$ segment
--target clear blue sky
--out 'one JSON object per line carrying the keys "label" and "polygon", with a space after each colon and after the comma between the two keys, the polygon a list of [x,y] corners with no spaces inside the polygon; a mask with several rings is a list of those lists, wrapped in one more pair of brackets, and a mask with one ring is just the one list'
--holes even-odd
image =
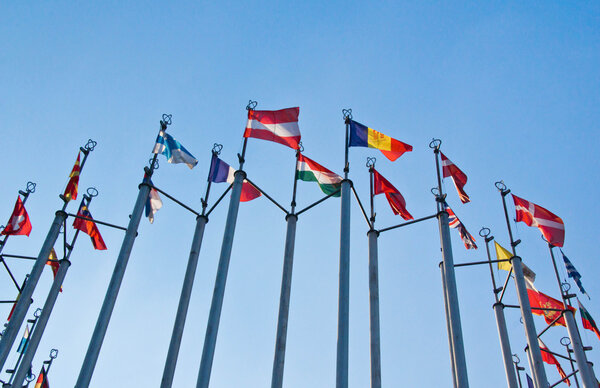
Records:
{"label": "clear blue sky", "polygon": [[[408,210],[416,217],[432,214],[436,207],[429,189],[435,185],[434,158],[427,145],[434,136],[443,139],[443,151],[468,174],[469,205],[461,205],[452,185],[446,182],[450,204],[483,249],[477,230],[486,225],[502,245],[509,245],[500,198],[493,184],[501,178],[518,195],[542,205],[562,217],[566,225],[565,251],[580,272],[592,300],[582,299],[591,314],[600,320],[597,224],[600,214],[597,195],[600,106],[600,7],[595,2],[430,2],[426,4],[347,2],[118,2],[78,3],[58,1],[2,4],[0,74],[4,161],[0,194],[0,223],[8,219],[18,190],[30,179],[39,185],[26,204],[34,228],[29,238],[11,237],[3,253],[36,255],[52,221],[78,149],[90,137],[98,142],[81,175],[80,188],[95,186],[101,192],[89,208],[96,218],[126,226],[163,112],[174,114],[170,132],[201,161],[194,170],[162,161],[153,183],[194,208],[200,208],[212,145],[217,141],[225,146],[221,157],[232,164],[241,148],[247,100],[258,100],[260,110],[300,106],[300,125],[306,155],[338,173],[342,173],[344,128],[340,109],[353,108],[354,119],[414,146],[414,151],[391,163],[375,150],[351,149],[351,178],[365,203],[368,198],[366,156],[377,156],[377,168],[405,195]],[[194,216],[165,198],[153,226],[143,219],[91,387],[159,386],[195,222]],[[439,268],[439,239],[435,220],[381,235],[379,241],[383,382],[388,387],[450,387],[451,379]],[[263,198],[241,205],[210,387],[264,387],[270,384],[281,276],[285,228],[283,213]],[[332,387],[335,379],[339,245],[339,200],[333,199],[299,217],[297,235],[284,385],[288,387]],[[53,346],[60,350],[49,377],[53,387],[74,386],[124,233],[100,227],[109,250],[94,252],[88,238],[79,239],[66,281],[34,363],[35,374]],[[457,278],[470,381],[473,387],[504,387],[505,381],[492,307],[493,299],[487,267],[457,270]],[[195,387],[227,207],[223,205],[212,214],[206,230],[175,380],[176,387]],[[353,203],[351,260],[350,387],[361,388],[369,385],[369,333],[366,223]],[[250,140],[247,157],[247,175],[280,202],[290,206],[294,151],[273,143]],[[546,247],[537,230],[519,223],[514,232],[523,241],[518,252],[538,275],[536,284],[540,291],[559,297]],[[523,330],[516,309],[506,312],[512,347],[527,368]],[[453,230],[454,259],[459,262],[485,259],[485,250],[466,251]],[[301,208],[322,196],[316,184],[299,182],[298,202]],[[399,223],[383,198],[376,198],[378,228]],[[582,332],[591,360],[600,366],[600,345],[593,332]],[[42,305],[52,277],[48,267],[34,296],[34,308]],[[543,337],[551,350],[562,351],[558,340],[567,333],[559,326]],[[16,297],[7,275],[0,273],[1,300]],[[20,280],[30,270],[31,262],[8,262]],[[559,380],[555,368],[546,368],[551,380]],[[213,185],[212,200],[226,187]],[[516,303],[512,284],[506,300]],[[538,331],[545,327],[542,317],[535,318]],[[2,305],[0,313],[8,315],[10,305]]]}

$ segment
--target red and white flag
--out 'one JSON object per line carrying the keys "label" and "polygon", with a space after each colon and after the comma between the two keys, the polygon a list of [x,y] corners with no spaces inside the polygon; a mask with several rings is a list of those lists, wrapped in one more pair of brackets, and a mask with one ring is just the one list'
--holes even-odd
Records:
{"label": "red and white flag", "polygon": [[25,235],[29,236],[32,228],[29,217],[22,201],[19,196],[14,208],[13,212],[7,224],[1,233],[3,235]]}
{"label": "red and white flag", "polygon": [[251,137],[276,142],[285,145],[294,149],[298,149],[301,136],[298,124],[299,107],[296,107],[273,111],[248,110],[248,120],[244,136],[246,138]]}
{"label": "red and white flag", "polygon": [[516,222],[520,221],[525,223],[529,226],[537,227],[541,232],[545,239],[551,244],[558,247],[562,247],[564,243],[565,231],[564,223],[561,218],[544,208],[531,202],[518,197],[512,194],[516,212]]}
{"label": "red and white flag", "polygon": [[460,199],[463,204],[471,201],[469,197],[464,190],[464,187],[467,182],[467,177],[465,173],[461,170],[441,152],[440,153],[442,161],[442,169],[444,178],[451,177],[454,183],[458,193]]}

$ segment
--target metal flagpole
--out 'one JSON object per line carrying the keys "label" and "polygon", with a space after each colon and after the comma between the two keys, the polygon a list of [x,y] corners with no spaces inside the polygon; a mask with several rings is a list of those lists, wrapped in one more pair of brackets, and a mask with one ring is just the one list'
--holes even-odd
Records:
{"label": "metal flagpole", "polygon": [[348,178],[349,169],[348,154],[349,130],[350,121],[352,117],[351,109],[343,109],[345,124],[345,154],[344,179],[341,184],[341,207],[340,252],[339,287],[338,320],[337,355],[336,366],[336,388],[348,388],[349,339],[349,300],[350,262],[350,201],[351,199],[350,194],[351,182]]}
{"label": "metal flagpole", "polygon": [[[27,201],[28,198],[30,193],[34,193],[35,191],[36,184],[32,182],[28,181],[26,185],[26,191],[20,190],[17,193],[24,197],[23,198],[22,202],[24,206]],[[4,237],[0,242],[0,253],[1,253],[10,235],[6,234]]]}
{"label": "metal flagpole", "polygon": [[[17,369],[22,363],[25,352],[21,352],[15,364],[15,367],[11,370],[7,368],[6,372],[11,374],[8,383],[1,385],[4,387],[10,387],[14,380],[16,375],[15,373]],[[34,319],[27,320],[27,322],[32,324],[31,328],[30,333],[34,330],[38,322],[41,312],[42,314],[42,309],[37,308],[34,314]],[[25,343],[23,346],[26,351],[31,342],[31,336],[26,339]],[[31,365],[31,361],[29,361],[29,365]],[[30,368],[27,368],[28,372]]]}
{"label": "metal flagpole", "polygon": [[[440,211],[438,217],[440,236],[444,266],[444,278],[447,295],[448,309],[453,347],[453,354],[456,379],[458,388],[464,388],[468,387],[468,378],[461,324],[453,258],[449,228],[448,213],[444,211]],[[434,151],[435,156],[438,185],[438,195],[436,200],[440,203],[440,210],[445,210],[445,196],[442,191],[441,178],[439,163],[439,156],[441,140],[434,140],[429,144]]]}
{"label": "metal flagpole", "polygon": [[571,368],[576,385],[577,388],[580,388],[579,382],[577,376],[574,363],[573,364],[573,360],[570,356],[572,350],[570,347],[571,342],[569,337],[562,337],[560,341],[561,344],[566,348]]}
{"label": "metal flagpole", "polygon": [[[11,348],[16,338],[18,331],[22,324],[28,309],[32,301],[32,296],[50,253],[57,239],[61,227],[67,216],[65,209],[70,201],[65,201],[61,210],[55,212],[55,218],[50,228],[36,260],[29,275],[28,280],[22,290],[21,295],[16,304],[15,309],[0,343],[0,370],[3,368]],[[86,161],[89,154],[95,147],[97,143],[90,139],[85,146],[79,149],[85,154],[80,166],[80,175],[83,170]]]}
{"label": "metal flagpole", "polygon": [[516,255],[515,247],[521,241],[514,241],[510,224],[505,198],[510,192],[503,182],[496,182],[496,186],[500,192],[502,201],[513,254],[512,265],[516,289],[527,341],[529,351],[528,358],[533,376],[534,383],[537,388],[547,388],[548,382],[544,367],[532,313],[522,268],[522,261],[520,257]]}
{"label": "metal flagpole", "polygon": [[521,388],[522,388],[521,374],[520,372],[524,370],[525,370],[525,368],[519,366],[520,360],[517,354],[513,354],[513,360],[512,360],[514,367],[515,368],[518,380],[518,387]]}
{"label": "metal flagpole", "polygon": [[448,298],[445,283],[444,263],[443,261],[439,263],[439,267],[441,272],[443,293],[444,299],[445,314],[447,326],[448,337],[449,343],[450,357],[453,382],[453,387],[455,388],[457,387],[456,372],[455,361],[453,356],[454,352],[454,346],[452,340],[449,314],[448,307]]}
{"label": "metal flagpole", "polygon": [[517,388],[518,386],[515,370],[513,363],[512,354],[504,312],[504,304],[499,300],[498,295],[500,291],[497,287],[493,270],[490,253],[489,244],[495,238],[489,234],[491,232],[489,228],[482,228],[479,233],[481,237],[485,240],[486,249],[495,300],[493,307],[496,319],[501,348],[508,387],[511,388]]}
{"label": "metal flagpole", "polygon": [[[206,211],[211,185],[211,170],[209,169],[207,180],[207,187],[205,195],[202,201],[202,214],[196,217],[196,225],[181,293],[172,334],[166,360],[161,383],[161,388],[170,388],[172,384],[184,329],[192,291],[199,255],[202,243],[205,226],[208,222],[208,217]],[[222,145],[216,144],[212,148],[211,165],[214,158],[219,155],[222,149]]]}
{"label": "metal flagpole", "polygon": [[296,153],[293,190],[290,213],[285,217],[287,224],[286,238],[284,252],[284,257],[278,319],[275,349],[271,387],[274,388],[281,388],[283,383],[283,377],[285,357],[287,334],[289,310],[292,276],[297,217],[295,212],[296,202],[297,176],[298,162],[300,154],[303,149],[301,145]]}
{"label": "metal flagpole", "polygon": [[[154,154],[150,162],[150,166],[144,168],[145,174],[142,182],[139,186],[139,191],[121,247],[116,261],[115,266],[89,345],[76,383],[75,388],[86,388],[89,386],[91,379],[116,301],[136,236],[141,217],[150,191],[150,180],[156,167],[158,154]],[[171,124],[171,115],[163,114],[160,124],[160,130],[166,131],[167,126]]]}
{"label": "metal flagpole", "polygon": [[[24,361],[17,371],[13,385],[15,388],[20,387],[26,376],[35,355],[44,332],[68,270],[71,264],[69,260],[80,231],[76,229],[71,243],[67,245],[68,253],[63,259],[59,261],[59,268],[54,279],[41,312],[36,328],[32,332],[29,344],[24,355]],[[88,188],[82,200],[81,205],[89,206],[93,197],[98,196],[98,191],[94,188]]]}
{"label": "metal flagpole", "polygon": [[[244,138],[243,148],[241,155],[238,154],[240,164],[238,170],[234,173],[234,178],[222,244],[209,316],[206,331],[200,366],[198,374],[197,384],[197,388],[208,388],[214,355],[223,301],[235,230],[243,181],[247,175],[243,170],[245,154],[248,138]],[[257,103],[251,101],[246,108],[248,110],[254,109]]]}
{"label": "metal flagpole", "polygon": [[548,246],[561,295],[565,309],[563,313],[573,350],[580,374],[583,385],[586,388],[596,388],[598,384],[593,380],[595,380],[593,376],[590,372],[590,368],[587,359],[576,323],[573,312],[567,303],[570,297],[575,296],[576,295],[566,295],[562,288],[560,279],[553,250],[553,245],[548,242]]}

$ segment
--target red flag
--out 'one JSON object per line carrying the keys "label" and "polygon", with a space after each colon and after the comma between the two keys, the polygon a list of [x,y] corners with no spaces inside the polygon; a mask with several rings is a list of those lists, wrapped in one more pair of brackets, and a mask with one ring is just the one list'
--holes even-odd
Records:
{"label": "red flag", "polygon": [[555,246],[562,247],[564,243],[565,229],[562,219],[544,208],[531,202],[518,197],[512,194],[516,212],[516,222],[522,221],[529,226],[534,226],[538,228],[546,240],[551,244]]}
{"label": "red flag", "polygon": [[413,219],[412,215],[407,211],[406,207],[406,203],[403,197],[399,191],[386,179],[373,168],[374,176],[374,195],[384,193],[391,207],[394,214],[396,215],[400,214],[403,219],[408,220]]}
{"label": "red flag", "polygon": [[446,211],[449,216],[449,227],[458,229],[461,239],[463,242],[466,249],[476,249],[478,248],[476,244],[473,236],[469,233],[464,225],[458,218],[451,208],[446,205]]}
{"label": "red flag", "polygon": [[[552,322],[561,315],[561,313],[565,308],[562,302],[538,291],[528,279],[526,279],[526,283],[529,302],[532,308],[534,307],[544,309],[555,309],[560,311],[548,310],[544,310],[532,309],[532,313],[538,315],[543,315],[547,324],[553,323]],[[562,326],[566,326],[564,317],[560,317],[554,324],[554,326],[560,325]],[[569,309],[575,313],[576,310],[569,305]]]}
{"label": "red flag", "polygon": [[[96,224],[91,220],[87,220],[76,218],[73,223],[73,227],[89,235],[91,238],[94,248],[98,250],[106,250],[107,248],[99,231]],[[86,206],[82,204],[78,213],[78,216],[93,219],[93,218]]]}
{"label": "red flag", "polygon": [[76,161],[72,170],[69,176],[70,179],[66,187],[63,195],[66,201],[73,200],[77,198],[80,169],[80,153],[79,151]]}
{"label": "red flag", "polygon": [[250,182],[244,181],[242,185],[241,195],[240,198],[240,202],[243,202],[250,201],[259,197],[262,195],[260,191],[253,185]]}
{"label": "red flag", "polygon": [[42,368],[38,376],[38,378],[34,387],[35,388],[50,388],[45,368],[42,365]]}
{"label": "red flag", "polygon": [[244,137],[251,137],[276,142],[285,145],[294,149],[298,149],[298,144],[301,138],[298,123],[299,107],[290,108],[273,111],[248,110],[248,122],[244,133]]}
{"label": "red flag", "polygon": [[3,235],[25,235],[29,236],[32,228],[28,214],[20,197],[18,196],[13,212],[7,224],[1,233]]}
{"label": "red flag", "polygon": [[460,199],[463,204],[471,201],[469,197],[464,190],[464,187],[467,182],[467,177],[465,173],[461,170],[441,152],[440,153],[442,161],[442,169],[444,178],[451,177],[457,190]]}
{"label": "red flag", "polygon": [[[555,365],[562,379],[565,379],[567,375],[562,368],[560,364],[553,354],[551,354],[549,350],[542,341],[542,340],[538,338],[538,342],[541,350],[542,360],[548,364]],[[564,380],[569,387],[571,384],[569,379]]]}

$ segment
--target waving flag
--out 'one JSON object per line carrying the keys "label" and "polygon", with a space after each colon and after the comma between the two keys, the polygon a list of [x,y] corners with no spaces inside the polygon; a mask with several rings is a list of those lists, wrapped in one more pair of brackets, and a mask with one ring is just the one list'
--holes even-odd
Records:
{"label": "waving flag", "polygon": [[538,342],[541,350],[542,360],[548,364],[555,365],[561,377],[567,384],[569,387],[571,384],[569,379],[565,379],[567,375],[562,368],[559,362],[546,346],[541,339],[538,338]]}
{"label": "waving flag", "polygon": [[594,320],[578,299],[578,305],[579,305],[582,322],[584,328],[593,331],[598,337],[600,340],[600,331]]}
{"label": "waving flag", "polygon": [[395,215],[401,215],[402,219],[408,220],[413,219],[412,215],[407,211],[406,207],[406,203],[403,197],[399,191],[386,179],[373,168],[374,176],[374,194],[376,195],[384,193],[392,210]]}
{"label": "waving flag", "polygon": [[73,223],[73,227],[89,235],[92,241],[93,246],[97,250],[106,250],[107,248],[99,231],[94,221],[93,223],[93,218],[87,207],[82,203],[78,212],[78,216],[87,218],[90,220],[86,220],[79,218],[75,218]]}
{"label": "waving flag", "polygon": [[160,154],[164,155],[169,163],[184,163],[191,169],[198,163],[197,159],[175,139],[169,134],[162,130],[161,130],[156,140],[156,143],[153,152],[155,154]]}
{"label": "waving flag", "polygon": [[446,205],[446,211],[449,216],[449,227],[458,229],[461,238],[463,242],[466,249],[477,249],[477,245],[476,245],[474,237],[469,233],[464,225],[458,218],[450,207]]}
{"label": "waving flag", "polygon": [[301,136],[298,124],[299,107],[294,107],[274,111],[258,110],[248,110],[248,122],[243,136],[246,138],[256,138],[274,142],[285,145],[294,149],[298,149]]}
{"label": "waving flag", "polygon": [[[151,187],[146,203],[145,208],[145,214],[148,218],[151,224],[154,220],[154,214],[161,208],[163,204],[161,199],[157,190]],[[149,184],[153,186],[152,180],[150,180]]]}
{"label": "waving flag", "polygon": [[[230,184],[234,182],[235,169],[234,169],[214,154],[211,161],[210,174],[210,181],[217,183],[226,182]],[[261,196],[261,192],[246,180],[244,180],[242,186],[240,201],[243,202],[250,201]]]}
{"label": "waving flag", "polygon": [[464,190],[464,186],[466,185],[467,181],[467,177],[465,173],[461,170],[441,152],[440,152],[442,163],[442,170],[444,178],[451,177],[457,190],[460,199],[463,204],[471,201],[469,197]]}
{"label": "waving flag", "polygon": [[30,325],[26,325],[26,329],[25,330],[21,341],[18,347],[17,352],[21,354],[22,354],[26,351],[29,340],[30,331],[29,326]]}
{"label": "waving flag", "polygon": [[70,179],[65,189],[63,196],[66,201],[74,200],[77,198],[79,177],[80,173],[80,153],[79,151],[76,161],[72,170],[69,176]]}
{"label": "waving flag", "polygon": [[367,147],[379,149],[390,161],[394,161],[400,157],[403,153],[412,151],[412,146],[395,139],[357,122],[350,119],[349,136],[349,146]]}
{"label": "waving flag", "polygon": [[565,229],[562,219],[544,208],[531,202],[518,197],[512,194],[516,212],[516,222],[520,221],[525,223],[529,226],[537,227],[541,232],[545,239],[551,244],[558,247],[562,247],[564,243]]}
{"label": "waving flag", "polygon": [[[512,258],[513,256],[512,252],[508,251],[495,241],[496,256],[498,260],[507,260]],[[532,283],[535,281],[536,275],[534,271],[533,271],[522,262],[522,268],[524,277]],[[511,262],[507,261],[502,262],[498,262],[498,269],[503,270],[510,271],[512,267]]]}
{"label": "waving flag", "polygon": [[561,249],[561,252],[563,259],[568,275],[568,277],[572,278],[577,285],[581,292],[583,294],[588,296],[581,282],[581,275],[567,257]]}
{"label": "waving flag", "polygon": [[50,388],[45,368],[42,365],[42,367],[35,385],[34,388]]}
{"label": "waving flag", "polygon": [[296,174],[296,178],[305,181],[310,182],[312,181],[317,182],[320,188],[325,194],[329,195],[337,191],[339,192],[332,195],[335,197],[340,197],[340,192],[342,177],[336,174],[324,167],[305,156],[301,154],[299,156]]}
{"label": "waving flag", "polygon": [[[53,273],[53,277],[55,278],[60,267],[60,264],[55,250],[52,248],[47,261],[46,264],[50,266]],[[63,290],[62,287],[61,285],[60,292],[64,291]]]}
{"label": "waving flag", "polygon": [[[566,326],[565,319],[561,316],[562,312],[565,308],[563,302],[553,298],[539,291],[534,287],[533,283],[526,278],[526,283],[528,298],[532,309],[532,313],[536,315],[543,315],[547,324],[551,324],[556,318],[561,317],[552,326],[562,325],[560,326]],[[575,314],[575,309],[569,306],[570,310]],[[534,307],[539,309],[533,309]],[[548,309],[554,309],[552,310],[546,310]]]}
{"label": "waving flag", "polygon": [[526,376],[528,387],[529,388],[534,388],[534,384],[532,379],[526,372]]}
{"label": "waving flag", "polygon": [[5,235],[25,235],[29,236],[32,228],[28,214],[20,197],[18,196],[13,212],[7,224],[0,234]]}

